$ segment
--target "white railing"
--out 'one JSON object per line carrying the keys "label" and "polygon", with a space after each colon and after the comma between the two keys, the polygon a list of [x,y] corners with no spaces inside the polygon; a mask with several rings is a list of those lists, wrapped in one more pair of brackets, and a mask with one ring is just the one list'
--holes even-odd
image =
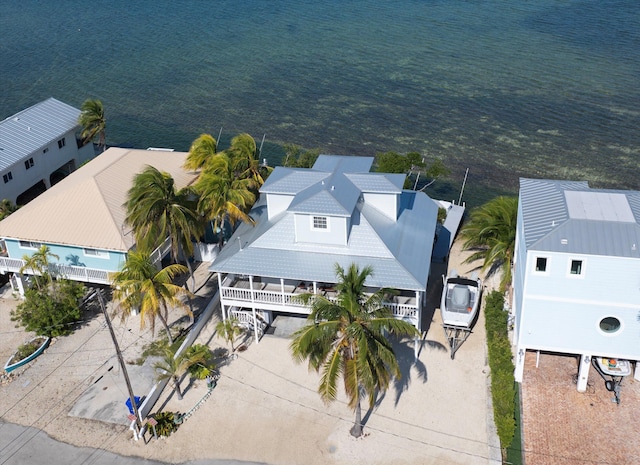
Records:
{"label": "white railing", "polygon": [[[58,275],[70,280],[103,284],[110,284],[108,272],[104,270],[68,265],[50,264],[49,269],[51,274]],[[20,272],[25,263],[24,260],[4,257],[0,257],[0,272],[4,273],[9,272]],[[28,270],[31,274],[35,274],[32,270]]]}
{"label": "white railing", "polygon": [[164,256],[168,253],[171,247],[171,238],[169,235],[165,240],[160,246],[153,251],[150,257],[154,265],[160,261],[161,261]]}
{"label": "white railing", "polygon": [[[280,305],[284,307],[293,307],[304,308],[306,306],[300,298],[300,293],[287,293],[259,290],[252,290],[244,288],[227,287],[223,286],[221,290],[221,298],[228,301],[263,304]],[[392,310],[393,314],[396,318],[411,319],[418,319],[418,308],[414,305],[385,302],[384,305]],[[334,303],[338,300],[333,296],[325,296],[330,301]]]}

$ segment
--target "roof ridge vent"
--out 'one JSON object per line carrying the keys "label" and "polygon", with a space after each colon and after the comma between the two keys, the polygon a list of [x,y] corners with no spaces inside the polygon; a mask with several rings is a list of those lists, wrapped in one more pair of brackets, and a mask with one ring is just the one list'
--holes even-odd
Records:
{"label": "roof ridge vent", "polygon": [[333,184],[331,187],[332,192],[333,191],[335,190],[335,186]]}

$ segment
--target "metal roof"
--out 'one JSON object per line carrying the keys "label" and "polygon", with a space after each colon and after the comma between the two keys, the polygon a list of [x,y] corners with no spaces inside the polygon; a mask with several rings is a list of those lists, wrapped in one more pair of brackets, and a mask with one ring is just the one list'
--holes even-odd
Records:
{"label": "metal roof", "polygon": [[21,208],[0,222],[0,237],[107,250],[127,251],[135,244],[132,235],[124,223],[126,212],[122,205],[126,200],[126,195],[135,175],[150,165],[173,176],[177,188],[185,187],[196,179],[196,174],[182,169],[187,153],[124,149],[112,147],[86,164]]}
{"label": "metal roof", "polygon": [[373,173],[363,174],[345,173],[345,175],[360,191],[370,193],[391,193],[398,194],[402,192],[403,187],[406,176],[405,174]]}
{"label": "metal roof", "polygon": [[50,98],[17,113],[0,122],[0,171],[5,170],[40,149],[78,127],[78,119],[81,111],[54,98]]}
{"label": "metal roof", "polygon": [[[437,215],[437,205],[424,192],[398,191],[400,207],[397,222],[389,218],[372,205],[359,201],[361,190],[355,185],[380,186],[381,178],[385,189],[392,189],[387,182],[395,186],[396,176],[387,179],[379,174],[364,174],[354,183],[350,173],[339,171],[309,187],[297,195],[287,211],[269,220],[265,195],[252,209],[251,216],[256,222],[255,227],[242,223],[210,267],[210,271],[322,282],[335,282],[335,264],[339,263],[343,268],[355,262],[359,267],[371,264],[375,273],[366,283],[371,286],[418,290],[424,290],[428,279]],[[335,215],[351,217],[347,246],[296,242],[294,219],[296,213],[322,213],[329,210]],[[348,166],[361,169],[364,163],[344,163],[346,159],[360,157],[340,157],[337,162],[331,163],[328,156],[322,156],[320,167],[341,170]],[[370,182],[365,179],[366,175],[375,178]],[[279,183],[282,178],[277,178],[273,184]],[[317,164],[308,173],[318,169]]]}
{"label": "metal roof", "polygon": [[587,182],[560,181],[527,179],[521,178],[520,183],[520,192],[519,207],[522,213],[526,249],[547,251],[636,258],[640,258],[640,192],[615,190],[590,189]]}

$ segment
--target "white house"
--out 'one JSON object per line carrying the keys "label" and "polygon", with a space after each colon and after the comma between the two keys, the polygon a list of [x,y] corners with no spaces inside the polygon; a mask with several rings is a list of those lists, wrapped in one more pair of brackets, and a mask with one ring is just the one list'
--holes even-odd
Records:
{"label": "white house", "polygon": [[353,262],[361,268],[371,265],[374,273],[365,284],[372,291],[385,287],[400,291],[386,303],[397,317],[410,322],[418,328],[422,326],[421,318],[430,266],[437,217],[438,205],[424,193],[403,190],[404,174],[369,173],[374,158],[320,155],[312,169],[276,168],[260,190],[260,198],[250,213],[256,225],[241,224],[210,267],[210,271],[218,273],[223,317],[229,312],[254,328],[257,340],[259,331],[278,313],[305,315],[310,311],[297,297],[302,293],[312,292],[335,298],[335,263],[346,269]]}
{"label": "white house", "polygon": [[640,357],[640,192],[630,191],[591,189],[586,182],[521,179],[519,199],[514,271],[514,307],[515,313],[516,381],[521,382],[523,378],[524,362],[527,351],[545,351],[579,355],[578,391],[585,391],[591,357],[599,356],[637,361]]}
{"label": "white house", "polygon": [[78,124],[79,110],[53,98],[49,98],[0,122],[0,188],[0,199],[7,199],[16,205],[25,203],[76,169],[83,163],[96,155],[92,143],[83,145],[79,137],[80,128]]}
{"label": "white house", "polygon": [[[128,189],[132,186],[134,176],[144,170],[147,164],[172,175],[177,188],[185,187],[196,179],[196,173],[185,171],[182,166],[188,153],[160,151],[123,149],[112,147],[82,167],[0,222],[0,273],[15,273],[11,284],[21,292],[23,285],[19,271],[25,263],[22,259],[25,255],[29,256],[43,245],[47,245],[52,253],[60,257],[52,263],[66,278],[89,283],[109,284],[109,272],[118,271],[126,259],[127,253],[136,244],[132,232],[125,224],[126,212],[124,206]],[[168,240],[153,253],[156,262],[169,253],[170,244]]]}

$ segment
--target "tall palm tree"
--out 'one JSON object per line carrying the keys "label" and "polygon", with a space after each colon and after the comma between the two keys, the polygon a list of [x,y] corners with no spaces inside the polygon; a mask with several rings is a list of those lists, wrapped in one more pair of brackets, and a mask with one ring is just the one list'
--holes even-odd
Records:
{"label": "tall palm tree", "polygon": [[501,291],[505,291],[510,284],[512,275],[511,271],[515,246],[517,219],[518,198],[514,197],[499,196],[471,212],[470,220],[465,224],[460,233],[464,241],[463,246],[465,250],[475,250],[465,261],[470,263],[476,260],[483,260],[482,271],[488,270],[490,274],[500,269],[502,270],[502,278],[500,284]]}
{"label": "tall palm tree", "polygon": [[123,320],[133,312],[139,310],[142,329],[148,321],[152,330],[152,334],[155,334],[155,321],[159,318],[166,331],[170,344],[174,342],[167,322],[169,306],[183,309],[187,314],[192,313],[179,297],[192,295],[191,293],[182,287],[173,283],[173,278],[187,270],[183,265],[173,264],[158,270],[152,261],[150,254],[145,250],[130,251],[121,270],[110,275],[114,298],[119,301],[119,309]]}
{"label": "tall palm tree", "polygon": [[78,122],[82,127],[81,136],[85,143],[94,141],[97,136],[99,139],[99,147],[102,147],[103,152],[106,148],[106,121],[103,104],[99,99],[89,99],[84,101],[81,107],[81,113]]}
{"label": "tall palm tree", "polygon": [[236,136],[232,139],[230,148],[226,150],[232,162],[233,169],[238,177],[251,180],[252,184],[251,188],[257,193],[258,189],[263,185],[266,178],[274,169],[262,164],[257,158],[257,148],[256,143],[253,137],[245,132]]}
{"label": "tall palm tree", "polygon": [[135,176],[133,184],[127,194],[127,200],[124,205],[127,212],[125,220],[133,229],[138,247],[153,250],[162,244],[168,236],[171,241],[171,255],[173,262],[177,263],[183,254],[193,281],[193,272],[190,266],[189,258],[193,253],[193,246],[192,237],[198,239],[204,234],[204,226],[202,218],[196,211],[197,204],[194,193],[190,188],[176,189],[174,180],[169,173],[163,172],[151,166],[147,166],[143,171]]}
{"label": "tall palm tree", "polygon": [[202,134],[196,139],[195,139],[191,145],[188,156],[187,156],[183,167],[188,170],[198,171],[207,165],[211,158],[217,154],[217,141],[209,134]]}
{"label": "tall palm tree", "polygon": [[173,382],[175,392],[177,396],[178,400],[182,400],[183,396],[180,387],[180,378],[193,366],[197,364],[204,364],[207,360],[210,354],[201,350],[187,350],[176,356],[174,351],[169,348],[165,351],[164,357],[153,365],[156,372],[156,380],[161,381],[170,378]]}
{"label": "tall palm tree", "polygon": [[385,337],[387,333],[403,336],[416,336],[417,330],[407,322],[395,318],[390,310],[382,304],[383,296],[387,289],[381,289],[369,296],[364,294],[366,278],[373,273],[371,266],[360,269],[353,263],[346,272],[336,263],[337,285],[337,303],[332,302],[323,297],[309,294],[302,297],[312,308],[308,318],[310,323],[296,332],[290,346],[295,360],[299,362],[308,359],[309,367],[322,374],[319,390],[322,400],[329,403],[337,398],[338,378],[342,378],[345,391],[349,399],[349,405],[355,412],[355,422],[350,434],[356,437],[362,436],[361,398],[366,395],[372,409],[378,392],[385,392],[392,377],[401,377],[398,363],[390,341]]}
{"label": "tall palm tree", "polygon": [[227,220],[233,226],[240,220],[254,224],[248,213],[257,196],[252,191],[252,180],[237,178],[228,154],[220,153],[213,158],[208,166],[201,174],[194,187],[200,198],[198,204],[198,211],[205,216],[207,220],[213,221],[214,229],[222,227]]}

